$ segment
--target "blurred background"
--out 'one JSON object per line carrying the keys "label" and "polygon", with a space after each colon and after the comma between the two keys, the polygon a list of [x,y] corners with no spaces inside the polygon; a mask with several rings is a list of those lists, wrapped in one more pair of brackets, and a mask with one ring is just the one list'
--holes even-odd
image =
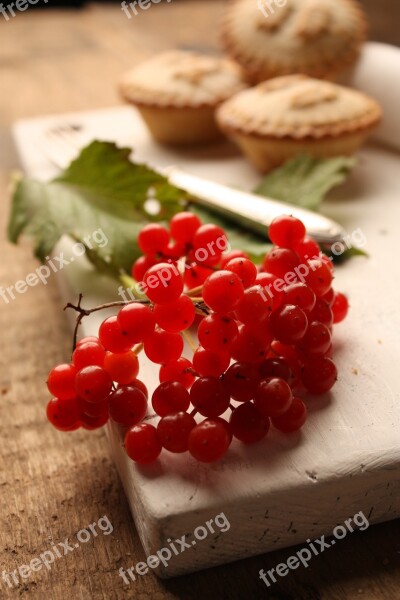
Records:
{"label": "blurred background", "polygon": [[[1,75],[0,126],[8,126],[14,119],[42,114],[110,106],[120,101],[116,91],[116,81],[125,70],[150,54],[171,47],[187,48],[211,51],[218,48],[217,24],[227,0],[163,0],[129,19],[122,10],[119,2],[85,3],[72,0],[69,8],[59,6],[61,0],[49,0],[47,4],[42,1],[24,12],[18,12],[7,21],[0,13],[0,65]],[[362,0],[370,22],[370,39],[400,45],[400,0]]]}

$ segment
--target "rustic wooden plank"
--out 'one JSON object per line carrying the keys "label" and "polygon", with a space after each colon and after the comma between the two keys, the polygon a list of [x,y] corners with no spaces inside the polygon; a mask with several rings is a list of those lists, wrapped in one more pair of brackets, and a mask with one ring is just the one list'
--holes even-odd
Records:
{"label": "rustic wooden plank", "polygon": [[[51,571],[36,573],[18,588],[9,589],[0,579],[1,598],[65,599],[67,595],[75,599],[204,599],[212,593],[218,599],[239,599],[342,600],[358,598],[369,600],[394,600],[399,597],[400,581],[400,522],[373,527],[362,535],[355,535],[313,561],[308,570],[299,570],[283,579],[269,593],[258,577],[258,570],[272,568],[293,551],[282,551],[163,583],[148,575],[125,588],[117,573],[119,566],[127,566],[145,558],[132,522],[122,488],[110,459],[104,433],[63,435],[52,430],[44,421],[46,394],[43,385],[48,371],[55,362],[68,359],[70,340],[56,284],[54,280],[46,286],[37,286],[8,305],[0,304],[0,326],[2,345],[0,360],[0,383],[2,458],[0,474],[0,542],[1,570],[11,571],[49,548],[106,514],[114,526],[112,535],[98,537],[55,563]],[[170,5],[154,7],[134,22],[125,18],[118,6],[91,6],[78,13],[67,11],[26,11],[8,23],[1,23],[1,68],[0,127],[7,127],[15,118],[111,105],[118,101],[114,84],[123,70],[152,51],[172,46],[216,46],[215,23],[223,2],[208,0],[174,1]],[[9,170],[17,165],[6,131],[1,130],[0,283],[10,285],[37,267],[28,244],[15,248],[5,242],[4,231],[8,210],[7,193]],[[397,0],[375,2],[369,0],[368,5],[375,16],[372,31],[381,39],[397,41],[399,8]]]}

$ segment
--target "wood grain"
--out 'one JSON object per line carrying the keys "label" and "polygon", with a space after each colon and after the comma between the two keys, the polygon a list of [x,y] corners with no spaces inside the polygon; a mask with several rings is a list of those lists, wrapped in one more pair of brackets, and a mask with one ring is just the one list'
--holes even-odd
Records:
{"label": "wood grain", "polygon": [[[0,332],[2,344],[0,358],[0,426],[2,459],[0,468],[1,510],[0,544],[1,570],[10,571],[36,557],[56,543],[75,536],[79,530],[106,514],[115,528],[111,536],[101,535],[55,562],[51,570],[35,573],[18,587],[9,588],[0,578],[0,597],[63,600],[68,596],[74,599],[203,600],[211,595],[219,599],[248,600],[266,598],[273,600],[397,600],[400,596],[400,527],[398,521],[371,528],[361,535],[355,534],[312,561],[308,570],[299,570],[283,579],[269,591],[258,578],[259,568],[269,569],[292,554],[292,550],[286,550],[169,581],[159,581],[150,573],[127,587],[118,576],[119,566],[127,567],[145,558],[132,522],[120,482],[110,458],[107,442],[102,432],[61,435],[45,424],[44,413],[47,395],[44,385],[47,372],[55,362],[69,359],[70,337],[54,279],[46,286],[36,286],[6,305],[0,298]],[[8,209],[8,185],[10,170],[18,165],[7,128],[16,118],[112,105],[119,101],[114,86],[121,72],[148,54],[171,46],[216,48],[216,23],[224,2],[208,0],[175,0],[170,4],[161,4],[129,21],[116,6],[90,5],[79,13],[67,11],[35,11],[20,13],[10,22],[0,22],[1,53],[0,138],[1,169],[0,174],[0,281],[3,286],[11,285],[37,267],[28,243],[16,248],[5,242],[5,231]],[[398,0],[370,1],[364,3],[371,10],[373,38],[398,43]]]}

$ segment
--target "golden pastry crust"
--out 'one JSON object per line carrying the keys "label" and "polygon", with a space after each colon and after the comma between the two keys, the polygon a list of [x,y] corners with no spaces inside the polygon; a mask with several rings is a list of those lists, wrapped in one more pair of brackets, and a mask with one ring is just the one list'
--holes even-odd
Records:
{"label": "golden pastry crust", "polygon": [[369,97],[358,91],[329,82],[310,78],[304,75],[290,75],[266,81],[253,88],[240,92],[222,105],[218,111],[218,121],[224,130],[240,132],[260,137],[282,138],[286,137],[299,140],[309,138],[335,137],[344,134],[373,127],[380,121],[381,113],[379,105]]}
{"label": "golden pastry crust", "polygon": [[177,51],[168,51],[155,56],[137,66],[124,76],[120,84],[120,93],[126,101],[142,106],[181,108],[216,106],[246,86],[243,80],[241,69],[230,60],[191,52]]}
{"label": "golden pastry crust", "polygon": [[256,83],[276,76],[297,73],[304,73],[316,78],[333,79],[354,64],[358,57],[367,32],[367,24],[363,11],[356,0],[288,0],[281,6],[271,3],[273,12],[269,12],[266,5],[266,17],[258,6],[266,0],[231,0],[222,24],[222,43],[228,54],[242,66],[249,81]]}
{"label": "golden pastry crust", "polygon": [[381,120],[381,109],[375,101],[361,92],[325,81],[311,78],[304,75],[290,75],[266,81],[253,88],[240,92],[222,105],[217,112],[217,121],[222,130],[237,143],[252,162],[263,171],[267,171],[271,168],[300,153],[305,153],[320,157],[354,153],[362,143],[368,134]]}
{"label": "golden pastry crust", "polygon": [[223,102],[234,94],[246,87],[241,69],[230,60],[191,52],[175,51],[168,51],[155,56],[135,68],[124,76],[120,84],[120,93],[126,101],[136,106],[152,135],[158,141],[165,144],[186,145],[211,142],[222,136],[215,119],[215,110]]}

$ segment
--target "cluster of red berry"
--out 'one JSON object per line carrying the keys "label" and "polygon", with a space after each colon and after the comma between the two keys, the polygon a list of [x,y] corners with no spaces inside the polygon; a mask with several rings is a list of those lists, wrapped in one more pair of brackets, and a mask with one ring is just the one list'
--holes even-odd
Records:
{"label": "cluster of red berry", "polygon": [[143,228],[138,237],[138,244],[143,255],[136,260],[132,268],[132,278],[139,282],[143,280],[146,272],[155,265],[164,262],[175,264],[184,257],[183,280],[186,289],[192,289],[203,284],[209,275],[213,273],[216,266],[223,268],[227,261],[233,256],[245,256],[241,251],[225,253],[229,246],[227,236],[223,229],[213,224],[207,224],[203,225],[199,217],[194,214],[186,212],[181,212],[171,219],[169,231],[159,224],[149,224]]}
{"label": "cluster of red berry", "polygon": [[[348,308],[346,296],[332,290],[333,264],[320,251],[318,244],[307,237],[303,223],[292,216],[278,217],[269,227],[269,236],[275,246],[266,256],[260,269],[241,251],[224,252],[228,241],[222,229],[214,225],[202,225],[197,216],[183,211],[171,219],[169,231],[158,224],[147,225],[139,235],[138,243],[145,255],[137,260],[132,271],[146,292],[147,300],[127,302],[116,316],[108,317],[101,325],[97,337],[81,339],[76,346],[71,363],[57,366],[49,374],[48,387],[54,397],[48,404],[47,417],[59,430],[68,431],[82,427],[92,429],[103,426],[109,418],[125,429],[125,450],[137,463],[150,463],[158,457],[163,448],[174,453],[188,452],[201,462],[215,462],[227,452],[233,437],[244,443],[256,443],[267,434],[271,424],[280,431],[290,433],[300,429],[306,420],[306,406],[300,397],[303,393],[322,394],[331,389],[338,376],[332,357],[332,326],[345,318]],[[151,397],[152,407],[159,419],[155,427],[147,416],[148,393],[145,385],[137,378],[139,371],[138,353],[142,348],[150,361],[160,365],[158,386]],[[182,335],[188,337],[194,351],[192,360],[182,357],[184,343]],[[195,347],[188,330],[196,323],[199,346]],[[222,417],[230,410],[229,421]]]}

